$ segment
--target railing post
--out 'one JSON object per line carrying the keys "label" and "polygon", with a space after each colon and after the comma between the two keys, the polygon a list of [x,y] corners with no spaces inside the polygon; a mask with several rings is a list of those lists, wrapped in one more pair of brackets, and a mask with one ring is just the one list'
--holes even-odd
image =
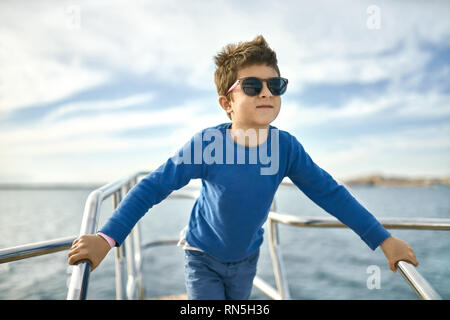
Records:
{"label": "railing post", "polygon": [[140,227],[140,222],[138,222],[138,223],[135,227],[133,239],[134,243],[135,257],[135,263],[136,271],[135,269],[136,275],[135,273],[138,293],[138,297],[141,301],[145,299],[145,292],[142,279],[142,259],[141,248]]}
{"label": "railing post", "polygon": [[134,250],[134,246],[132,236],[133,238],[133,231],[132,231],[125,240],[124,243],[126,254],[127,275],[126,288],[126,296],[128,300],[132,300],[136,299],[136,280],[135,271]]}
{"label": "railing post", "polygon": [[[89,280],[90,267],[87,262],[82,262],[73,267],[67,295],[67,300],[76,300],[78,299],[85,300],[87,295],[88,282]],[[80,236],[86,234],[93,234],[97,226],[99,209],[102,201],[103,201],[103,192],[96,190],[89,195],[85,205],[80,232]]]}
{"label": "railing post", "polygon": [[[284,267],[281,250],[279,246],[278,223],[272,219],[271,219],[269,214],[268,222],[269,224],[269,248],[275,279],[279,295],[280,295],[281,299],[286,300],[290,299],[288,284],[285,274]],[[271,206],[271,210],[276,211],[276,202],[275,197]]]}
{"label": "railing post", "polygon": [[115,248],[115,271],[116,295],[116,299],[119,300],[124,300],[126,297],[125,289],[126,281],[124,275],[126,271],[125,258],[126,252],[125,254],[124,246],[122,245],[120,246]]}
{"label": "railing post", "polygon": [[[139,251],[136,247],[136,231],[138,228],[137,224],[132,230],[124,242],[126,254],[127,272],[126,294],[128,300],[135,300],[137,297],[137,292],[138,282],[136,258],[137,252]],[[126,184],[125,194],[128,193],[131,188],[131,183]]]}
{"label": "railing post", "polygon": [[[133,231],[134,251],[135,266],[136,268],[135,272],[137,288],[138,292],[138,296],[140,300],[145,300],[145,293],[144,286],[142,280],[142,259],[143,261],[141,250],[141,222],[139,221],[136,225]],[[131,181],[130,189],[134,187],[138,182],[138,175]]]}
{"label": "railing post", "polygon": [[273,269],[277,287],[278,291],[280,295],[282,300],[289,300],[290,298],[288,283],[286,279],[285,271],[283,262],[281,248],[277,245],[279,245],[278,232],[278,223],[269,218],[269,246]]}
{"label": "railing post", "polygon": [[[126,294],[124,289],[126,284],[126,281],[124,276],[126,272],[125,255],[124,246],[122,245],[115,248],[115,272],[116,294],[116,300],[122,300],[126,298]],[[113,205],[114,211],[118,207],[122,199],[122,188],[114,192],[113,199]]]}

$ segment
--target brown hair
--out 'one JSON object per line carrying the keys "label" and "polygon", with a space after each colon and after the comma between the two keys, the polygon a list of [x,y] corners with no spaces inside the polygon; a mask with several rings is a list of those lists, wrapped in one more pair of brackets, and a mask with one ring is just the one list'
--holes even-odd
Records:
{"label": "brown hair", "polygon": [[[253,65],[264,64],[274,68],[280,77],[280,72],[277,63],[276,53],[270,48],[262,35],[258,35],[254,40],[246,42],[232,43],[225,46],[214,58],[217,69],[216,69],[214,78],[217,90],[219,95],[225,95],[228,90],[233,84],[237,78],[238,71],[243,68]],[[228,117],[231,119],[230,115],[227,113]]]}

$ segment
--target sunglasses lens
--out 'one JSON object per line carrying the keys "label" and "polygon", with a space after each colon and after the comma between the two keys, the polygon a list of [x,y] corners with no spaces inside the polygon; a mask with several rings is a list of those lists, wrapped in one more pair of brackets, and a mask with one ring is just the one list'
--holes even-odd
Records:
{"label": "sunglasses lens", "polygon": [[[244,93],[250,96],[254,96],[258,95],[261,91],[263,86],[263,81],[255,77],[250,77],[242,80],[241,86]],[[284,78],[278,77],[267,79],[267,84],[269,89],[273,95],[281,95],[285,93],[287,86],[288,81]]]}
{"label": "sunglasses lens", "polygon": [[281,95],[285,93],[287,86],[287,80],[283,78],[279,77],[274,78],[268,79],[267,83],[269,89],[273,95]]}
{"label": "sunglasses lens", "polygon": [[244,93],[250,96],[255,96],[259,94],[261,92],[262,88],[262,82],[260,79],[251,77],[247,78],[242,81],[242,89]]}

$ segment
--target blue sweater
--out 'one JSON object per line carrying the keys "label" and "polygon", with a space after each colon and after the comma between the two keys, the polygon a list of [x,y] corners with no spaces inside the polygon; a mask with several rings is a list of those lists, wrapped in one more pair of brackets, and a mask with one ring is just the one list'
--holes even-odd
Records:
{"label": "blue sweater", "polygon": [[191,179],[202,179],[201,192],[192,209],[186,234],[186,240],[192,246],[199,248],[222,261],[229,262],[241,260],[256,251],[263,242],[263,225],[267,218],[270,207],[278,187],[284,177],[289,177],[296,186],[315,203],[357,233],[366,244],[374,251],[390,234],[347,190],[344,186],[338,184],[329,174],[314,163],[297,139],[287,132],[270,125],[269,136],[264,143],[255,147],[247,147],[235,142],[229,132],[230,123],[225,123],[199,131],[172,157],[133,187],[100,231],[116,240],[116,246],[120,245],[140,218],[153,206],[165,199],[172,191],[177,190],[188,184]]}

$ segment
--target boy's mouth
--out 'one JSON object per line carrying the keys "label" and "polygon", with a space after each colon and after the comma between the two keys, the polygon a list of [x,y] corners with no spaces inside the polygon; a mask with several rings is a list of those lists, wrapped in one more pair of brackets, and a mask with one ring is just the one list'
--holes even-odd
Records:
{"label": "boy's mouth", "polygon": [[273,106],[269,105],[260,105],[255,108],[273,108]]}

